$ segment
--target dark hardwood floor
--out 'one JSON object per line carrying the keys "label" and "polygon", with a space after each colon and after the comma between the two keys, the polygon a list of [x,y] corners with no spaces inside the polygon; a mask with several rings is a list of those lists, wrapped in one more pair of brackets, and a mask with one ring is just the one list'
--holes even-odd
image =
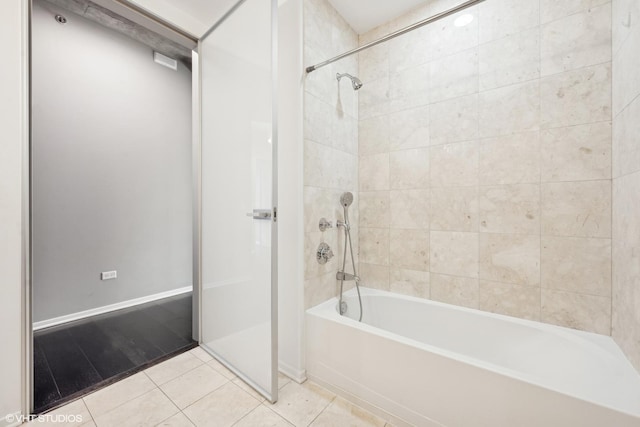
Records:
{"label": "dark hardwood floor", "polygon": [[34,381],[35,413],[42,413],[89,392],[114,382],[196,346],[196,342],[192,340],[192,298],[190,293],[173,297],[41,330],[34,333]]}

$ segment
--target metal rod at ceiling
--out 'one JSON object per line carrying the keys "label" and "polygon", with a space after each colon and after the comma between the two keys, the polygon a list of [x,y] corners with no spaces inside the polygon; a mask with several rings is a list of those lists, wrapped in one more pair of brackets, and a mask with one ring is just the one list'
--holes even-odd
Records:
{"label": "metal rod at ceiling", "polygon": [[359,47],[339,55],[323,62],[307,67],[305,72],[310,73],[316,70],[339,60],[357,53],[407,33],[428,24],[439,20],[475,5],[486,0],[467,0],[459,5],[440,13],[436,14],[418,22],[403,28]]}

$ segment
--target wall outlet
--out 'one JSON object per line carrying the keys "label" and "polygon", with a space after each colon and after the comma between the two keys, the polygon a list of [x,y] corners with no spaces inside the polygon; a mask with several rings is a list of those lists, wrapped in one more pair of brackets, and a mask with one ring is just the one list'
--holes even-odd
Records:
{"label": "wall outlet", "polygon": [[106,272],[102,272],[101,275],[101,280],[107,280],[116,279],[117,277],[117,271],[110,271]]}

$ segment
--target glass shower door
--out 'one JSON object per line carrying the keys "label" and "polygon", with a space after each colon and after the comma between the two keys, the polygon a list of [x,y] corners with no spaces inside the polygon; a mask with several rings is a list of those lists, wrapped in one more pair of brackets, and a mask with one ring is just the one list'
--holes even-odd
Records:
{"label": "glass shower door", "polygon": [[202,209],[201,248],[201,338],[203,347],[272,402],[277,399],[277,369],[276,220],[275,169],[276,137],[274,95],[275,51],[276,1],[246,0],[239,3],[233,11],[199,42],[201,82],[202,151],[201,178]]}

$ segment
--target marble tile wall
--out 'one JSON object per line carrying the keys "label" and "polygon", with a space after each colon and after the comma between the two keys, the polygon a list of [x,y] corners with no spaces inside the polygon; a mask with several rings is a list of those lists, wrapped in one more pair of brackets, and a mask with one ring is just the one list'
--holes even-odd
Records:
{"label": "marble tile wall", "polygon": [[[606,334],[611,334],[612,274],[612,234],[640,232],[640,224],[628,219],[612,231],[612,111],[619,113],[625,124],[614,131],[621,151],[617,167],[626,174],[640,170],[637,120],[640,104],[633,92],[639,83],[637,70],[640,29],[613,28],[628,40],[614,45],[629,64],[627,69],[612,68],[612,6],[611,1],[491,0],[359,54],[359,75],[365,85],[359,92],[359,134],[360,270],[365,285],[474,308]],[[359,37],[360,45],[456,4],[458,0],[436,0]],[[619,306],[620,338],[638,351],[640,329],[627,327],[628,316],[635,316],[635,325],[640,324],[640,307]],[[634,200],[620,198],[619,209],[637,213],[640,208],[640,174],[627,176],[616,188],[621,195],[635,190]],[[634,273],[635,289],[619,287],[619,299],[639,301],[638,272],[619,271],[627,282]],[[630,22],[637,24],[638,1],[616,0],[635,13]],[[469,12],[475,19],[467,26],[455,27],[455,18]],[[612,76],[627,80],[619,82],[621,100],[611,96]],[[613,8],[618,20],[628,19],[627,14]],[[619,256],[638,256],[638,248]],[[629,245],[640,245],[638,235]]]}
{"label": "marble tile wall", "polygon": [[612,334],[636,368],[640,371],[640,159],[640,55],[640,0],[612,0],[613,18],[613,272],[613,326]]}
{"label": "marble tile wall", "polygon": [[[358,115],[358,93],[354,92],[348,80],[336,81],[336,72],[358,75],[358,58],[354,56],[320,69],[306,76],[304,84],[304,186],[305,278],[304,286],[305,308],[311,307],[336,295],[337,284],[335,274],[341,266],[344,241],[342,230],[334,228],[321,233],[318,227],[319,219],[324,217],[335,224],[337,219],[343,219],[343,213],[339,200],[342,193],[348,190],[354,194],[355,200],[350,209],[355,253],[358,245]],[[358,46],[358,36],[335,10],[327,0],[304,0],[304,64],[309,65],[317,63]],[[335,255],[327,264],[319,265],[316,259],[316,251],[321,242],[329,243]]]}

